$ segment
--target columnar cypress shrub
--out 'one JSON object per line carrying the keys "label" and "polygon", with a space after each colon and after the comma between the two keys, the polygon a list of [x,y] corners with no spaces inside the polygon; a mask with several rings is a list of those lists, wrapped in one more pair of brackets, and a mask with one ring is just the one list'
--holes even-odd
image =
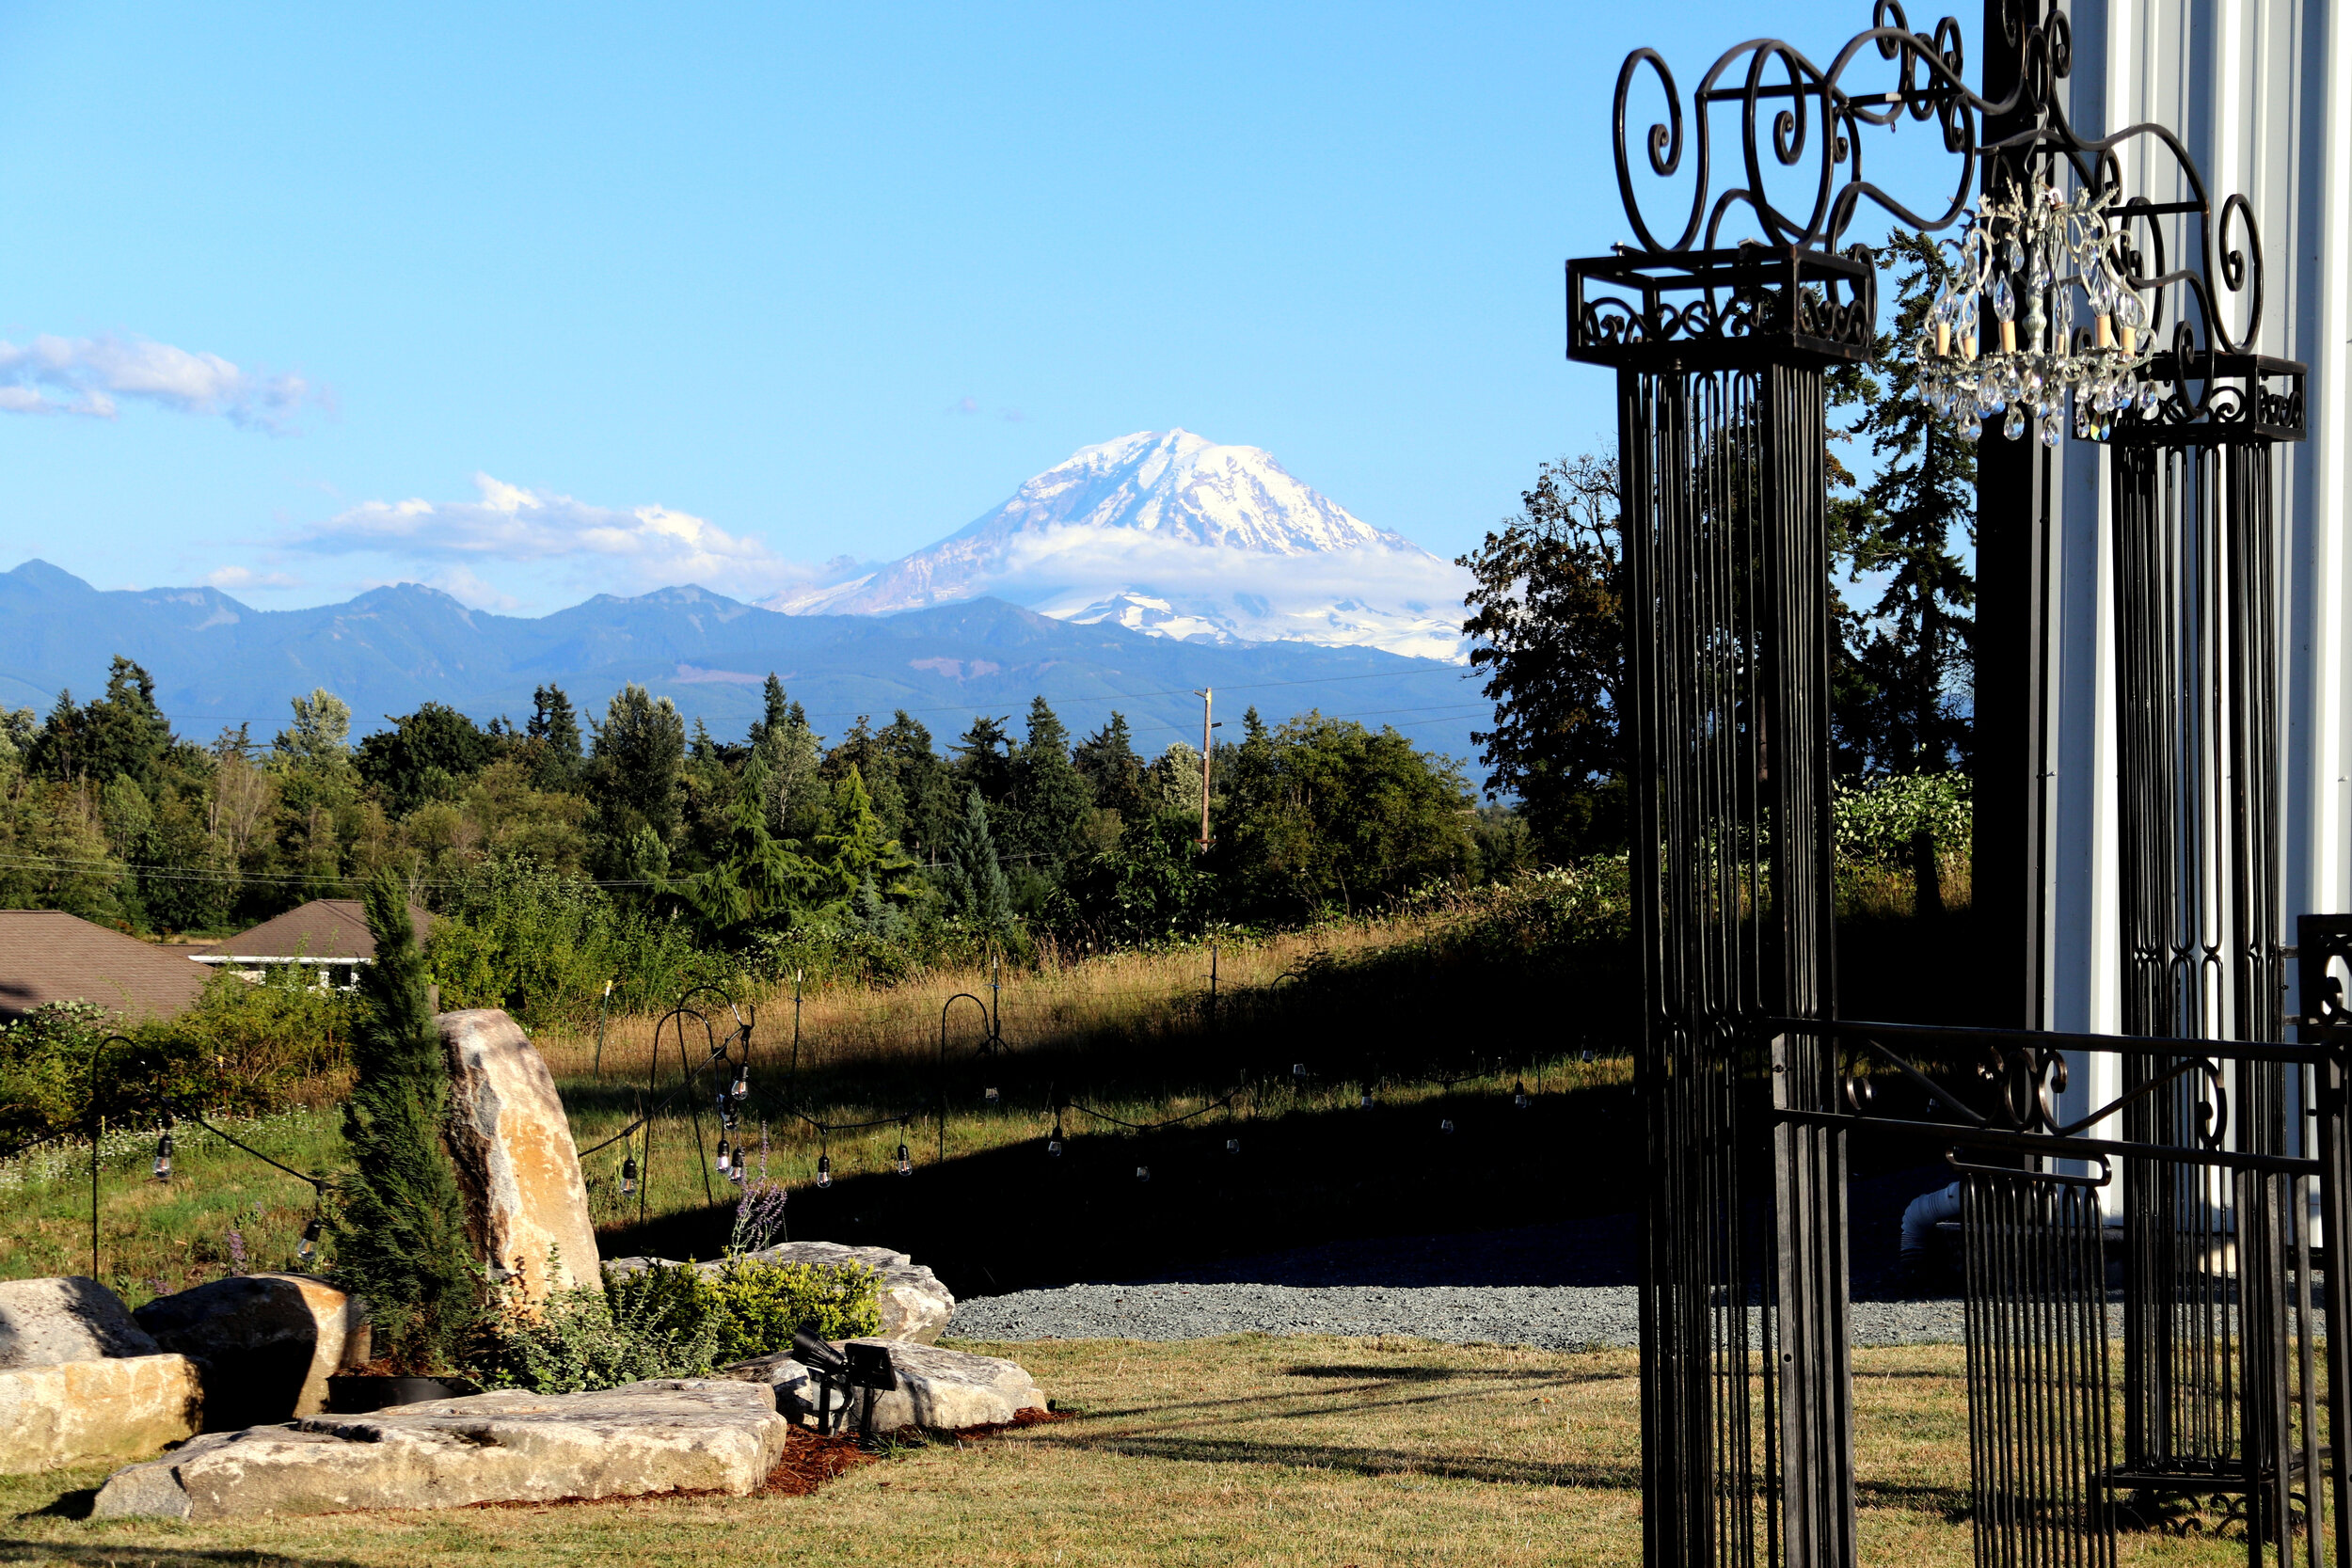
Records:
{"label": "columnar cypress shrub", "polygon": [[363,1006],[352,1038],[356,1081],[344,1109],[344,1129],[355,1169],[342,1179],[337,1222],[336,1283],[366,1298],[371,1307],[377,1351],[405,1371],[435,1371],[451,1366],[478,1313],[482,1287],[471,1259],[459,1190],[442,1135],[447,1107],[447,1069],[428,1001],[424,959],[410,925],[405,897],[396,879],[386,873],[368,886],[364,903],[377,955],[359,974]]}

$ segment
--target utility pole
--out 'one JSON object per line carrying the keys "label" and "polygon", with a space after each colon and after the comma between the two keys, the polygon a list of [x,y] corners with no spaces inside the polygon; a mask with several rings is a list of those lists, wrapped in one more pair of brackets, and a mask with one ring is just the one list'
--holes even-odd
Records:
{"label": "utility pole", "polygon": [[1204,853],[1211,846],[1210,802],[1211,799],[1212,736],[1211,707],[1212,689],[1200,689],[1194,693],[1203,698],[1203,743],[1201,751],[1201,808],[1200,847]]}

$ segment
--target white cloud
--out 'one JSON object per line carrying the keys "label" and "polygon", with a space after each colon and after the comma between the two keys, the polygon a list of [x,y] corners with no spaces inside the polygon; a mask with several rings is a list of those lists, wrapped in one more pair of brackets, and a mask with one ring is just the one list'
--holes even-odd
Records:
{"label": "white cloud", "polygon": [[44,334],[22,345],[0,340],[0,412],[116,417],[119,398],[141,401],[188,414],[222,416],[241,427],[284,432],[304,403],[325,403],[325,392],[297,375],[251,372],[217,355],[194,352],[136,337],[65,338]]}
{"label": "white cloud", "polygon": [[225,566],[207,573],[201,580],[207,585],[223,590],[241,589],[289,589],[302,586],[299,578],[282,572],[261,572],[246,566]]}
{"label": "white cloud", "polygon": [[293,547],[332,553],[371,552],[456,563],[437,585],[467,602],[488,605],[504,598],[475,574],[472,562],[560,562],[574,578],[637,591],[696,582],[731,596],[749,597],[811,579],[817,569],[776,556],[756,535],[731,534],[703,518],[655,502],[625,510],[597,506],[565,495],[510,484],[485,473],[475,475],[477,499],[369,501],[351,508],[288,542]]}

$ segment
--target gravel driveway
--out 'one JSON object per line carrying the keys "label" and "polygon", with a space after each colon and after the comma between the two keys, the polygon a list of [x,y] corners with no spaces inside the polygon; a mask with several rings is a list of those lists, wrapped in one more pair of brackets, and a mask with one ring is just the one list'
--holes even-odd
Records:
{"label": "gravel driveway", "polygon": [[[1486,1342],[1560,1349],[1636,1344],[1636,1290],[1630,1285],[1555,1286],[1460,1286],[1294,1285],[1228,1282],[1162,1282],[1126,1285],[1080,1285],[973,1299],[958,1304],[949,1332],[959,1337],[990,1340],[1115,1338],[1170,1341],[1247,1332],[1358,1336],[1402,1335],[1454,1343]],[[1854,1302],[1853,1343],[1867,1345],[1958,1341],[1963,1334],[1962,1304],[1956,1300]]]}

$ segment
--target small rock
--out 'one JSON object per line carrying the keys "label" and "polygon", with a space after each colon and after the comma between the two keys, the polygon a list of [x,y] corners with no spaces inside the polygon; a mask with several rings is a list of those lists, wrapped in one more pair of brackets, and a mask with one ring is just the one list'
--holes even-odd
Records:
{"label": "small rock", "polygon": [[148,1354],[104,1359],[81,1360],[0,1371],[0,1473],[22,1473],[147,1452],[191,1436],[200,1426],[202,1397],[199,1370],[193,1362],[178,1354]]}
{"label": "small rock", "polygon": [[[879,1432],[913,1426],[940,1432],[1009,1423],[1022,1409],[1045,1409],[1048,1402],[1028,1372],[1012,1361],[946,1350],[908,1339],[871,1338],[846,1342],[882,1345],[890,1352],[899,1388],[876,1395],[871,1426]],[[820,1394],[804,1365],[787,1353],[723,1368],[721,1376],[765,1384],[773,1389],[777,1408],[799,1421],[813,1420]],[[857,1423],[861,1411],[853,1402],[848,1421]]]}
{"label": "small rock", "polygon": [[108,1289],[88,1277],[68,1276],[0,1281],[0,1370],[54,1365],[107,1358],[154,1355],[159,1347],[135,1322],[119,1298]]}
{"label": "small rock", "polygon": [[[909,1254],[877,1246],[850,1246],[826,1242],[783,1243],[759,1251],[739,1255],[743,1260],[779,1263],[837,1265],[854,1260],[875,1270],[882,1275],[878,1291],[881,1337],[930,1343],[943,1332],[955,1309],[956,1299],[930,1268],[914,1263]],[[634,1257],[611,1260],[605,1265],[607,1273],[632,1273],[652,1264],[672,1262],[667,1259]],[[697,1264],[699,1271],[712,1274],[723,1267],[723,1260]]]}
{"label": "small rock", "polygon": [[[597,1278],[595,1231],[570,1127],[545,1061],[512,1018],[497,1008],[440,1013],[437,1021],[451,1070],[449,1140],[477,1258],[500,1275],[519,1274],[523,1296],[530,1300]],[[558,1259],[554,1277],[548,1276],[550,1248]]]}
{"label": "small rock", "polygon": [[222,1431],[314,1415],[326,1409],[327,1378],[369,1357],[365,1305],[309,1275],[264,1274],[231,1276],[148,1303],[133,1315],[159,1346],[198,1360],[205,1376],[207,1429]]}
{"label": "small rock", "polygon": [[783,1453],[789,1428],[767,1390],[729,1380],[649,1381],[597,1392],[560,1395],[505,1391],[405,1406],[358,1417],[325,1417],[199,1437],[174,1453],[115,1472],[96,1497],[94,1517],[155,1515],[197,1521],[281,1513],[460,1507],[481,1502],[621,1497],[684,1490],[746,1495],[762,1483]]}

